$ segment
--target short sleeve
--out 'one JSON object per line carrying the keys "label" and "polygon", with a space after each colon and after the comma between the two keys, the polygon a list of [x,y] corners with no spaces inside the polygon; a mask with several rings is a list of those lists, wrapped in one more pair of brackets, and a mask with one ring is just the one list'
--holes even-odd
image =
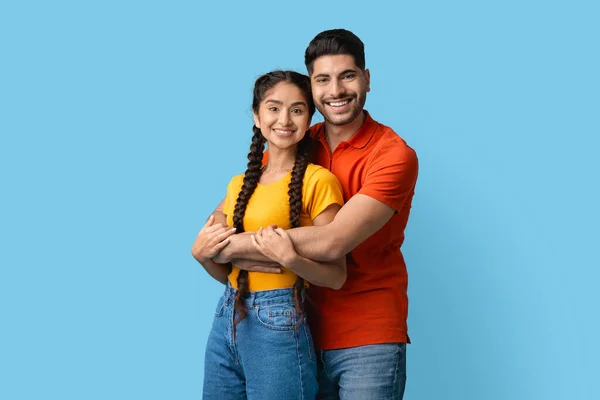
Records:
{"label": "short sleeve", "polygon": [[389,206],[397,211],[401,210],[406,200],[414,193],[418,172],[418,160],[415,151],[403,142],[399,141],[385,144],[381,148],[374,156],[368,165],[365,178],[362,187],[358,193],[371,197]]}
{"label": "short sleeve", "polygon": [[317,167],[315,171],[304,184],[304,198],[303,202],[307,213],[313,220],[328,207],[333,204],[338,204],[342,207],[344,203],[342,187],[340,183],[333,173],[322,167]]}
{"label": "short sleeve", "polygon": [[223,213],[228,216],[233,215],[237,198],[241,189],[242,184],[244,175],[242,174],[233,177],[228,185],[224,204]]}

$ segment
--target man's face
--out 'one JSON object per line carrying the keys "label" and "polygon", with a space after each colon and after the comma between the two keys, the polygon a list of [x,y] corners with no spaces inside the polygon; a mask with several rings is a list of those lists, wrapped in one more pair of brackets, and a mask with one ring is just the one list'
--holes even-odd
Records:
{"label": "man's face", "polygon": [[311,83],[314,101],[317,108],[324,117],[326,121],[333,125],[345,125],[355,120],[362,112],[366,99],[366,93],[370,91],[370,75],[369,70],[362,71],[355,63],[353,56],[344,54],[342,55],[328,55],[317,58],[313,64],[313,72],[311,76]]}

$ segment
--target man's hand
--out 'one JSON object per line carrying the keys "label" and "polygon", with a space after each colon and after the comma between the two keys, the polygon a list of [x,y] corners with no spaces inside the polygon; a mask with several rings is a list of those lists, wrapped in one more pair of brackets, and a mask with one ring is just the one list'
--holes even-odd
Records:
{"label": "man's hand", "polygon": [[191,251],[195,259],[201,263],[206,260],[211,259],[217,255],[222,249],[226,247],[229,242],[229,237],[235,233],[235,228],[230,228],[219,223],[214,225],[214,216],[211,215],[202,229],[199,233],[193,244]]}
{"label": "man's hand", "polygon": [[265,256],[283,266],[287,265],[298,256],[296,252],[292,241],[287,232],[280,228],[274,228],[270,226],[264,229],[260,227],[259,231],[251,237],[252,242],[255,248]]}

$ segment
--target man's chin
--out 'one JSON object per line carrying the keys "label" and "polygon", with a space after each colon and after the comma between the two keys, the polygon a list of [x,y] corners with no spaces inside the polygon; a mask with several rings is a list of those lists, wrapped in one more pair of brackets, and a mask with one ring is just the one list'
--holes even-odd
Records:
{"label": "man's chin", "polygon": [[324,119],[330,124],[336,126],[341,126],[349,124],[352,122],[361,114],[362,110],[360,112],[342,115],[324,115]]}

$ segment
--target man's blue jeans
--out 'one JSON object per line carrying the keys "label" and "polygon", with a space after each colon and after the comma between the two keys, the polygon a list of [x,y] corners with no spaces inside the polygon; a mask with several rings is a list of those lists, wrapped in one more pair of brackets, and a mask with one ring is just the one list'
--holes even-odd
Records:
{"label": "man's blue jeans", "polygon": [[391,344],[379,344],[340,349],[320,351],[318,363],[319,394],[317,399],[326,400],[401,400],[403,397],[406,379],[406,343],[393,343]]}
{"label": "man's blue jeans", "polygon": [[235,337],[233,337],[234,303],[235,290],[228,284],[225,293],[218,303],[215,317],[206,348],[203,396],[203,400],[260,400],[315,399],[318,390],[316,358],[311,335],[304,317],[298,317],[294,305],[292,289],[284,289],[255,292],[251,292],[245,301],[249,314],[237,325]]}

